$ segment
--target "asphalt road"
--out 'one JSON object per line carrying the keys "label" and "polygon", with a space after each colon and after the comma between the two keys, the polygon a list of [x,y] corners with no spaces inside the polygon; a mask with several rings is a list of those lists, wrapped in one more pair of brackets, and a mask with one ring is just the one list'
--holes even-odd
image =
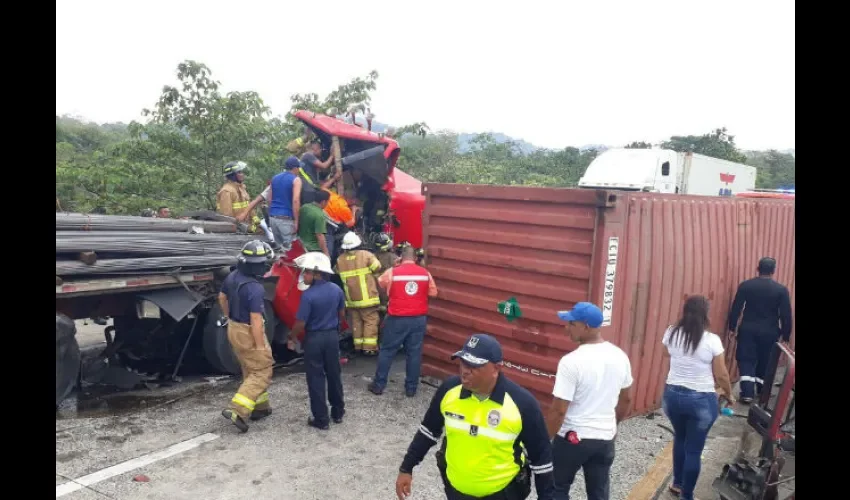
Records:
{"label": "asphalt road", "polygon": [[[238,385],[232,379],[195,377],[179,385],[146,392],[121,393],[92,400],[70,398],[56,415],[56,475],[57,497],[73,500],[113,498],[118,499],[237,499],[274,498],[300,500],[327,499],[393,500],[398,466],[435,389],[423,384],[416,398],[403,397],[403,359],[397,359],[387,392],[377,397],[364,390],[374,370],[374,360],[354,360],[344,367],[347,413],[345,421],[324,432],[305,426],[309,412],[304,373],[277,373],[270,391],[275,414],[252,426],[248,434],[240,434],[219,415]],[[659,416],[652,420],[638,417],[621,424],[612,476],[612,500],[624,500],[633,484],[641,478],[670,439],[667,433],[656,426],[666,420]],[[414,472],[413,499],[444,499],[432,451]],[[585,499],[581,477],[573,487],[573,499]],[[149,480],[144,483],[133,479],[142,474]]]}

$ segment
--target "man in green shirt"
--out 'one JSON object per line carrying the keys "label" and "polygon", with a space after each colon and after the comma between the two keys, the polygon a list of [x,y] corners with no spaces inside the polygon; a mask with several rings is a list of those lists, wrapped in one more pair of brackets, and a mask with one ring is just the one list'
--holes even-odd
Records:
{"label": "man in green shirt", "polygon": [[298,236],[306,252],[322,252],[330,258],[330,253],[326,238],[327,226],[324,209],[329,199],[329,194],[323,190],[319,190],[314,193],[314,200],[310,203],[306,204],[302,206],[299,214],[298,229]]}

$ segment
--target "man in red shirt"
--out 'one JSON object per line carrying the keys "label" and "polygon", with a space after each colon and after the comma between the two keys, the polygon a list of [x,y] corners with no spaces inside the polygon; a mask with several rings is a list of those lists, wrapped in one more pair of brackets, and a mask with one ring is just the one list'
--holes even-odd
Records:
{"label": "man in red shirt", "polygon": [[414,247],[408,246],[403,249],[400,265],[386,271],[378,280],[379,285],[388,291],[389,301],[386,316],[381,335],[377,366],[373,382],[369,384],[368,390],[376,395],[381,395],[386,385],[393,358],[400,348],[404,347],[406,359],[405,393],[407,397],[414,397],[418,386],[421,364],[421,357],[426,325],[429,297],[437,297],[438,290],[431,274],[423,267],[416,264],[417,256]]}

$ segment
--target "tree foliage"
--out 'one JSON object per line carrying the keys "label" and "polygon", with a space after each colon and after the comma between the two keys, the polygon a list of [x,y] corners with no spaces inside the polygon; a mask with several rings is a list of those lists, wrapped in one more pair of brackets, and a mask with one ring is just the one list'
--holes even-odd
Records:
{"label": "tree foliage", "polygon": [[[284,117],[273,117],[260,96],[253,91],[222,92],[209,67],[197,61],[184,61],[177,66],[176,85],[165,85],[152,108],[143,110],[144,122],[96,125],[67,117],[56,117],[56,196],[64,210],[87,212],[99,207],[113,214],[138,214],[144,209],[168,204],[175,212],[215,207],[215,195],[223,181],[222,166],[229,161],[240,160],[248,162],[248,189],[251,194],[259,193],[267,180],[280,169],[279,162],[286,157],[285,144],[302,133],[303,125],[292,116],[295,110],[304,109],[350,119],[355,112],[372,119],[371,98],[378,76],[376,71],[350,80],[323,97],[313,93],[291,95],[291,111]],[[460,151],[459,135],[448,132],[432,133],[425,122],[385,130],[403,146],[398,166],[425,182],[476,183],[540,186],[574,186],[598,152],[592,149],[530,150],[529,145],[488,134],[478,134]],[[688,151],[757,166],[759,186],[767,188],[794,184],[795,156],[778,151],[742,153],[724,127],[701,136],[673,136],[661,146],[678,151]],[[652,148],[647,142],[632,142],[627,148]]]}

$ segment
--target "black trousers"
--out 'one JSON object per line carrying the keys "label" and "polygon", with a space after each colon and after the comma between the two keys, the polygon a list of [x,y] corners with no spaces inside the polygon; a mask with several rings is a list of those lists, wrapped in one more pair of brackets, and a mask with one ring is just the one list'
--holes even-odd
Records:
{"label": "black trousers", "polygon": [[779,339],[777,335],[755,333],[744,330],[739,332],[736,353],[740,377],[740,396],[753,398],[759,395],[762,390],[767,369],[772,351]]}
{"label": "black trousers", "polygon": [[610,496],[610,471],[615,455],[615,440],[605,440],[585,439],[580,441],[576,444],[572,444],[560,436],[556,436],[553,443],[554,489],[554,499],[559,500],[569,500],[569,492],[575,476],[579,469],[583,469],[587,496],[587,500],[608,500]]}
{"label": "black trousers", "polygon": [[331,405],[331,417],[341,417],[344,410],[343,387],[342,388],[338,329],[307,332],[304,342],[304,358],[307,383],[312,414],[317,423],[324,424],[329,423],[327,400]]}

